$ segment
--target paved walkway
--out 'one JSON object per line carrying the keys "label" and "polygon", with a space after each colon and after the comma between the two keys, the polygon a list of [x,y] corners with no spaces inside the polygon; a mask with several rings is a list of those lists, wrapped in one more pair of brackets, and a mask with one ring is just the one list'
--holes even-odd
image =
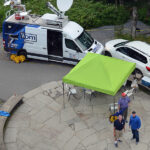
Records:
{"label": "paved walkway", "polygon": [[[68,103],[66,96],[65,97],[65,110],[63,106],[62,85],[61,82],[52,82],[44,85],[25,94],[24,102],[14,113],[10,118],[6,127],[5,136],[5,140],[6,146],[8,150],[112,150],[116,149],[113,144],[113,126],[109,123],[108,119],[109,113],[108,108],[108,104],[112,103],[113,99],[112,97],[101,93],[96,93],[96,97],[92,98],[92,103],[90,103],[88,95],[84,101],[80,88],[78,90],[79,94],[77,99],[72,98]],[[135,100],[133,100],[129,111],[136,110],[138,114],[142,119],[142,127],[140,130],[140,143],[137,145],[135,145],[135,141],[130,141],[131,136],[131,132],[126,124],[126,130],[123,137],[123,142],[119,145],[118,150],[150,150],[150,100],[149,96],[141,91],[137,91],[139,92],[135,96]],[[119,95],[115,98],[118,99]]]}

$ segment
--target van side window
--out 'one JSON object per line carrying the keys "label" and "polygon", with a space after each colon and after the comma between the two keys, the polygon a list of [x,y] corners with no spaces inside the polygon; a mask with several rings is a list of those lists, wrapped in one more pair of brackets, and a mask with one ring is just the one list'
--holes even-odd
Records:
{"label": "van side window", "polygon": [[76,44],[74,43],[75,42],[69,39],[65,39],[65,44],[67,48],[74,50],[78,52],[80,52],[80,50]]}

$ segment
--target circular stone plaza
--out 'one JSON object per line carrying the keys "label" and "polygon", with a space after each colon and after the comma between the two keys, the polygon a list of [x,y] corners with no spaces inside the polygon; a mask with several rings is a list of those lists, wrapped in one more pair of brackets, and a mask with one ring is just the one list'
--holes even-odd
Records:
{"label": "circular stone plaza", "polygon": [[[69,102],[67,95],[67,90],[65,90],[65,96],[63,101],[63,93],[61,80],[57,82],[51,82],[41,86],[25,94],[23,99],[23,103],[13,112],[9,118],[5,127],[4,136],[4,141],[6,145],[7,150],[112,150],[116,149],[114,145],[113,130],[113,125],[109,121],[109,104],[113,103],[113,97],[100,93],[95,93],[95,95],[90,102],[88,94],[84,97],[81,89],[77,88],[78,94],[79,95],[75,98],[71,96]],[[129,110],[129,116],[132,110],[137,111],[137,114],[141,117],[142,123],[142,127],[140,130],[140,141],[138,145],[135,144],[135,141],[131,141],[132,134],[127,123],[126,125],[126,129],[123,135],[122,140],[123,142],[119,144],[118,150],[150,150],[150,102],[149,95],[139,89],[138,91],[134,96],[134,100],[131,96],[131,104]],[[116,102],[120,96],[122,91],[120,91],[115,98]]]}

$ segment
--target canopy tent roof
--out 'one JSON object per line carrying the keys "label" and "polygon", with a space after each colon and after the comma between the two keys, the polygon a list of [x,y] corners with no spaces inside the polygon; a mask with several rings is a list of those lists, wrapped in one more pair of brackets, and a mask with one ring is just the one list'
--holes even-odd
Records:
{"label": "canopy tent roof", "polygon": [[88,53],[69,73],[63,78],[63,82],[66,83],[85,88],[100,92],[114,96],[118,91],[134,70],[135,68],[135,64],[133,63],[114,58],[109,57],[93,53]]}

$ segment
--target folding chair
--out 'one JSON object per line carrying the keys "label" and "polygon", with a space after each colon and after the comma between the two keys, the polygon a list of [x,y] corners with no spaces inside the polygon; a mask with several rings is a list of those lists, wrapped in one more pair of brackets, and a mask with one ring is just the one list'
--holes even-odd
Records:
{"label": "folding chair", "polygon": [[139,80],[135,79],[132,81],[131,88],[134,88],[135,90],[135,94],[136,92],[137,87],[138,89],[138,81]]}
{"label": "folding chair", "polygon": [[84,90],[84,100],[85,98],[85,94],[91,95],[90,96],[90,101],[91,101],[93,94],[94,96],[94,91],[93,90],[85,89]]}
{"label": "folding chair", "polygon": [[68,102],[70,99],[71,94],[76,100],[76,98],[77,90],[74,88],[69,87],[66,83],[66,87],[68,91],[67,97],[68,95]]}
{"label": "folding chair", "polygon": [[133,89],[127,90],[123,93],[126,93],[128,97],[129,97],[133,96],[133,100],[134,98],[134,94],[135,88],[131,88]]}

